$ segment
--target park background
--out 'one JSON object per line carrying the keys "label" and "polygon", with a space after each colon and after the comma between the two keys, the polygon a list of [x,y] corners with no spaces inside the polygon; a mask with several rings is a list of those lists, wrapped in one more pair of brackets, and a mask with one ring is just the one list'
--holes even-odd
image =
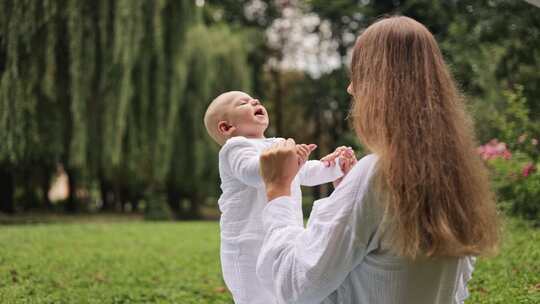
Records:
{"label": "park background", "polygon": [[[426,25],[434,34],[474,117],[479,153],[489,168],[503,222],[503,238],[499,256],[480,259],[470,285],[471,297],[467,303],[540,303],[540,144],[540,14],[539,1],[505,0],[304,0],[0,0],[0,246],[0,303],[233,303],[221,277],[219,262],[219,236],[217,199],[220,193],[217,160],[218,147],[205,133],[202,119],[206,106],[216,95],[227,90],[243,90],[262,100],[269,111],[271,124],[266,136],[294,137],[298,142],[318,144],[313,157],[318,158],[341,145],[353,146],[360,158],[366,153],[351,130],[348,115],[350,99],[345,90],[349,82],[348,64],[354,39],[365,27],[382,16],[398,14],[412,17]],[[304,214],[309,214],[312,200],[328,195],[332,187],[304,188]]]}

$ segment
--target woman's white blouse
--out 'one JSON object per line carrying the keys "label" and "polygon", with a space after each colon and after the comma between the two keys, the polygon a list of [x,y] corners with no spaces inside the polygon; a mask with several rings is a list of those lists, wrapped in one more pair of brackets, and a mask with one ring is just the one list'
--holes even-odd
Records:
{"label": "woman's white blouse", "polygon": [[263,285],[275,295],[280,303],[296,303],[387,304],[400,303],[405,304],[462,303],[468,295],[466,285],[472,273],[474,259],[469,257],[454,258],[421,259],[413,261],[395,255],[390,252],[389,237],[384,228],[387,223],[383,219],[383,210],[379,205],[370,185],[370,178],[374,172],[377,156],[372,154],[361,159],[329,197],[316,201],[306,228],[296,220],[297,206],[289,197],[279,197],[268,203],[263,212],[263,226],[265,230],[265,236],[257,264],[257,274]]}

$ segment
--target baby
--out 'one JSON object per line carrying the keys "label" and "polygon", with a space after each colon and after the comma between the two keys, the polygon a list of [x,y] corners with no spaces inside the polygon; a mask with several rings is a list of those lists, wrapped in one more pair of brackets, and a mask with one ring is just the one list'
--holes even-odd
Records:
{"label": "baby", "polygon": [[[264,134],[269,122],[267,111],[259,101],[242,92],[232,91],[220,95],[208,106],[204,119],[204,123],[208,133],[221,147],[219,154],[219,166],[222,194],[218,202],[221,213],[220,225],[221,235],[221,262],[224,280],[233,296],[235,303],[259,303],[263,304],[275,303],[274,296],[262,287],[256,275],[256,263],[264,236],[262,224],[262,212],[267,202],[264,184],[259,172],[259,154],[282,138],[265,138]],[[343,171],[350,169],[342,165],[356,161],[352,150],[342,147],[321,161],[307,161],[309,154],[317,147],[313,145],[297,145],[297,153],[302,166],[292,185],[291,194],[298,205],[296,217],[299,225],[303,225],[303,216],[301,210],[302,196],[300,186],[313,186],[335,181],[343,176]],[[335,160],[337,156],[345,158],[336,164]]]}

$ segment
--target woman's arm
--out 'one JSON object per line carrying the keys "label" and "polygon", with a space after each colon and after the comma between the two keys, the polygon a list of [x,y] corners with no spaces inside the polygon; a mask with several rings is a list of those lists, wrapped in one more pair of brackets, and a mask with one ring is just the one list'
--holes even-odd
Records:
{"label": "woman's arm", "polygon": [[[310,220],[310,224],[306,229],[297,226],[293,215],[297,212],[291,198],[286,196],[277,197],[268,203],[263,214],[263,222],[266,233],[262,249],[258,258],[257,272],[263,284],[273,291],[282,303],[319,303],[338,287],[353,268],[360,263],[368,251],[371,239],[378,226],[380,219],[367,200],[368,180],[375,163],[376,158],[372,155],[362,159],[329,197],[318,203],[318,208]],[[265,179],[267,185],[272,185],[271,181]],[[263,168],[263,178],[265,173]]]}

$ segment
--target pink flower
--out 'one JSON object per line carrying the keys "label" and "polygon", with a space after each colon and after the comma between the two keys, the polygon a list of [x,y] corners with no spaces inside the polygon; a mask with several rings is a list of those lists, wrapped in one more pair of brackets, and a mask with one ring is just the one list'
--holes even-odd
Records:
{"label": "pink flower", "polygon": [[522,175],[525,177],[529,176],[532,173],[536,171],[536,168],[534,164],[532,163],[527,163],[529,164],[525,165],[522,171]]}
{"label": "pink flower", "polygon": [[490,142],[484,145],[477,148],[477,153],[483,158],[481,159],[487,160],[501,157],[507,160],[511,158],[512,154],[508,149],[506,144],[504,142],[500,142],[496,139],[492,139]]}
{"label": "pink flower", "polygon": [[507,148],[506,149],[506,144],[502,142],[500,143],[499,143],[494,147],[496,151],[496,152],[500,154],[505,152]]}
{"label": "pink flower", "polygon": [[531,144],[535,146],[538,145],[538,139],[534,138],[531,140]]}

